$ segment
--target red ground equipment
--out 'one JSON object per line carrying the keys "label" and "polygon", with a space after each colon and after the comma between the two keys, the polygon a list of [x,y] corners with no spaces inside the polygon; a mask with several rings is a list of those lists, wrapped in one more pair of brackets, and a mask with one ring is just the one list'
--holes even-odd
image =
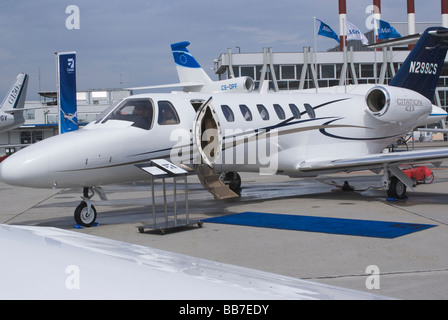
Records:
{"label": "red ground equipment", "polygon": [[419,167],[415,167],[408,169],[404,169],[403,171],[407,176],[413,180],[415,185],[420,184],[429,184],[433,182],[434,180],[434,175],[432,171],[428,168],[425,166],[421,166]]}

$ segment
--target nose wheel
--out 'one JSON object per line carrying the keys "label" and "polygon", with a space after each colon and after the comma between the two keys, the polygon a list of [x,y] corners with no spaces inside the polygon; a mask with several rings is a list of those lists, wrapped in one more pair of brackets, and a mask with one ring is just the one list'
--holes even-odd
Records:
{"label": "nose wheel", "polygon": [[97,213],[95,208],[93,205],[89,204],[85,201],[82,201],[77,207],[75,210],[74,214],[74,218],[77,224],[84,227],[89,227],[93,226],[95,222],[97,217]]}

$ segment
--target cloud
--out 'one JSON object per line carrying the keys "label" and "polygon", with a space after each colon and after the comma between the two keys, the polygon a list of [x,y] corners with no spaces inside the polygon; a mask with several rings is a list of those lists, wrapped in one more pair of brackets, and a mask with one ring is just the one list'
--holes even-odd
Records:
{"label": "cloud", "polygon": [[291,33],[285,33],[281,31],[277,30],[272,30],[261,28],[238,26],[230,26],[227,30],[232,30],[236,34],[245,39],[254,43],[262,45],[267,45],[272,46],[276,44],[281,45],[296,45],[301,42],[299,34],[297,32]]}
{"label": "cloud", "polygon": [[[303,46],[313,46],[313,16],[320,18],[332,27],[339,28],[337,1],[331,0],[300,2],[289,0],[270,2],[229,0],[225,1],[193,0],[188,1],[172,0],[135,0],[126,2],[115,0],[105,1],[79,0],[38,0],[23,0],[19,1],[3,1],[0,16],[0,94],[8,89],[12,80],[20,72],[30,73],[29,96],[37,96],[37,90],[55,90],[56,81],[54,52],[59,51],[76,51],[78,55],[78,88],[87,89],[91,88],[118,87],[123,83],[138,86],[178,82],[170,50],[170,44],[179,41],[191,41],[191,51],[210,75],[214,76],[210,69],[213,65],[213,60],[230,48],[241,47],[242,52],[261,52],[264,47],[272,47],[275,52],[288,52],[301,51]],[[348,20],[364,30],[365,9],[372,1],[347,0]],[[64,26],[68,15],[65,11],[67,6],[74,4],[80,8],[80,30],[69,30]],[[423,17],[427,20],[440,20],[440,3],[418,7],[417,18]],[[391,0],[383,3],[383,16],[394,18],[397,4],[401,6],[399,17],[406,21],[405,8],[401,0]],[[323,50],[333,46],[334,42],[318,37],[318,50]]]}

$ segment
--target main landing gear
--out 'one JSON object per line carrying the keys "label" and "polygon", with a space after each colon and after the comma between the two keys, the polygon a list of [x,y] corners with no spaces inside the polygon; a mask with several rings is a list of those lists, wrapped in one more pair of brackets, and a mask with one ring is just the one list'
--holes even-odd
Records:
{"label": "main landing gear", "polygon": [[231,190],[235,193],[239,195],[241,194],[241,179],[240,175],[236,172],[224,172],[226,173],[221,173],[220,178],[220,179],[224,184],[228,185]]}
{"label": "main landing gear", "polygon": [[[84,227],[91,227],[95,224],[97,216],[97,212],[95,208],[91,203],[90,199],[92,198],[95,193],[92,188],[85,187],[83,190],[83,195],[81,203],[77,206],[74,212],[74,218],[77,225]],[[89,191],[90,189],[92,192],[89,196]]]}
{"label": "main landing gear", "polygon": [[388,197],[391,198],[399,199],[399,200],[407,198],[407,189],[413,190],[413,186],[414,182],[398,167],[390,167],[384,169],[384,175],[382,179],[382,186],[387,192]]}
{"label": "main landing gear", "polygon": [[389,184],[389,188],[387,190],[387,194],[389,198],[404,199],[405,199],[407,195],[407,188],[405,184],[397,178],[398,177],[392,176]]}

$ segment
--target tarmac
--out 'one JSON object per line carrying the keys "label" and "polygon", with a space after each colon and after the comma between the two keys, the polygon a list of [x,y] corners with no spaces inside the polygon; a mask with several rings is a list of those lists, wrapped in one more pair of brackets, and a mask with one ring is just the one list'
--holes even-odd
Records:
{"label": "tarmac", "polygon": [[[161,233],[158,228],[149,228],[140,233],[138,227],[152,225],[153,219],[150,183],[133,183],[107,186],[103,187],[109,201],[95,204],[98,214],[96,227],[77,229],[73,217],[74,210],[80,201],[81,189],[34,189],[15,187],[0,183],[0,224],[50,226],[146,246],[196,257],[250,268],[399,299],[443,300],[448,298],[448,161],[440,166],[426,165],[434,172],[435,180],[430,184],[419,184],[414,191],[408,191],[408,199],[400,201],[391,201],[386,198],[386,192],[379,189],[381,176],[368,171],[346,174],[334,174],[311,178],[292,179],[284,176],[264,176],[242,173],[242,191],[240,199],[215,200],[211,194],[204,190],[195,176],[188,176],[188,208],[190,225]],[[199,227],[196,222],[209,218],[247,211],[290,215],[397,222],[436,225],[430,228],[391,239],[350,235],[233,225],[205,222]],[[165,220],[161,182],[156,182],[156,205],[158,222]],[[177,204],[176,209],[178,218],[182,219],[186,214],[183,189],[183,184],[178,184]],[[172,220],[174,208],[172,184],[167,180],[168,216]],[[415,148],[448,147],[447,142],[416,143]],[[335,185],[341,185],[347,180],[356,191],[346,193]],[[369,286],[372,270],[379,270],[379,275],[375,287]]]}

